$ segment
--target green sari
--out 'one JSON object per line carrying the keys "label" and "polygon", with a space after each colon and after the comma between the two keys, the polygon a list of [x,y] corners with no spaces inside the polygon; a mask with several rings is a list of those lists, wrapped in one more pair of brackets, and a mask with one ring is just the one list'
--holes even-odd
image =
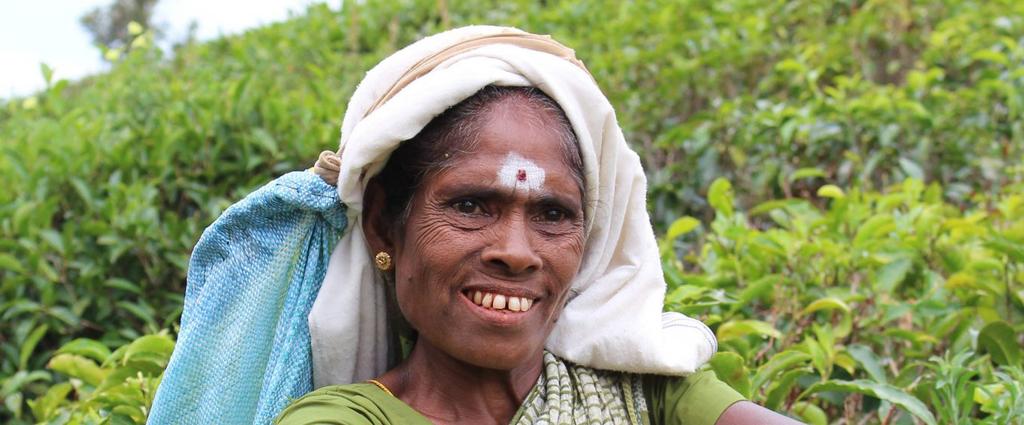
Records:
{"label": "green sari", "polygon": [[[683,377],[632,374],[593,369],[572,364],[545,351],[543,373],[510,422],[515,425],[540,424],[605,424],[658,425],[712,425],[728,407],[743,397],[716,377],[713,371],[707,370]],[[427,425],[432,422],[403,402],[371,382],[320,388],[298,399],[282,412],[274,423],[279,425],[332,424],[389,425],[394,424]]]}

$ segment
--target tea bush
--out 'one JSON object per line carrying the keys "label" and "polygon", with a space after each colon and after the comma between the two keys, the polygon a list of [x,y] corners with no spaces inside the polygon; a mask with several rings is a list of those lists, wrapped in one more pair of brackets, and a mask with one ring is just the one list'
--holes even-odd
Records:
{"label": "tea bush", "polygon": [[[833,185],[822,186],[814,200],[827,200],[827,206],[817,206],[805,199],[770,200],[744,212],[735,209],[729,181],[720,178],[711,185],[708,198],[717,215],[706,229],[689,216],[678,220],[661,243],[671,288],[666,307],[701,316],[716,330],[722,348],[711,362],[714,369],[747,397],[815,424],[843,418],[848,422],[909,423],[910,415],[927,424],[975,423],[1017,423],[1024,412],[1024,364],[1020,340],[1024,303],[1024,198],[1019,186],[981,202],[985,206],[965,211],[942,200],[943,188],[911,178],[880,193],[855,189],[847,193]],[[759,229],[751,218],[764,216],[772,224]]]}
{"label": "tea bush", "polygon": [[657,228],[667,232],[662,243],[671,289],[667,307],[703,317],[718,331],[723,351],[712,363],[728,381],[755,400],[810,421],[885,423],[999,421],[1021,413],[1022,238],[1019,194],[1024,177],[1022,136],[1024,4],[1010,0],[861,1],[663,0],[648,2],[516,1],[470,2],[370,0],[344,3],[343,12],[317,5],[285,22],[164,53],[142,32],[127,50],[106,52],[114,61],[109,72],[77,82],[53,81],[44,65],[45,91],[0,105],[0,389],[0,422],[140,421],[147,410],[180,313],[188,255],[200,232],[228,205],[277,175],[309,166],[320,150],[334,148],[345,103],[365,71],[395,49],[448,27],[484,22],[511,25],[554,36],[576,49],[616,107],[628,140],[640,151],[650,176],[650,204]]}
{"label": "tea bush", "polygon": [[[48,369],[70,378],[67,382],[55,383],[42,395],[27,403],[33,416],[38,422],[79,424],[98,423],[144,423],[146,419],[160,381],[160,376],[167,364],[175,342],[165,333],[143,336],[119,348],[112,353],[104,344],[90,339],[77,339],[61,347],[47,365]],[[15,380],[24,375],[15,375]]]}

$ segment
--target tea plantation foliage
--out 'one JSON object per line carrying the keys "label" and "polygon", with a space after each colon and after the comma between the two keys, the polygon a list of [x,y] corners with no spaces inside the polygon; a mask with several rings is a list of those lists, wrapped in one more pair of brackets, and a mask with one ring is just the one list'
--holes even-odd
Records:
{"label": "tea plantation foliage", "polygon": [[123,423],[143,421],[172,347],[182,303],[188,254],[203,228],[236,199],[285,172],[308,167],[321,149],[335,148],[345,103],[365,70],[395,49],[447,27],[495,22],[553,35],[576,49],[616,107],[628,138],[640,152],[650,175],[650,204],[660,235],[669,289],[666,308],[698,316],[715,329],[723,347],[710,364],[720,376],[753,400],[813,424],[913,424],[1020,423],[1024,413],[1024,83],[1024,2],[1009,0],[862,1],[674,0],[639,2],[529,1],[473,2],[367,0],[345,4],[344,13],[318,5],[286,22],[162,54],[143,31],[128,51],[107,51],[114,63],[110,72],[78,82],[53,81],[44,66],[48,88],[35,96],[3,102],[0,115],[0,422]]}

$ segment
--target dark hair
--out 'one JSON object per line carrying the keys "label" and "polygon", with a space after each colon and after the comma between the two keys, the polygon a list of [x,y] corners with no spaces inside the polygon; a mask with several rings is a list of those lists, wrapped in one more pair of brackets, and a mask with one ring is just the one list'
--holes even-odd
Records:
{"label": "dark hair", "polygon": [[539,89],[532,87],[511,87],[488,85],[470,97],[451,107],[433,119],[413,138],[404,142],[393,152],[385,166],[376,177],[386,192],[386,202],[384,216],[395,222],[401,228],[407,220],[412,196],[426,176],[445,170],[458,158],[474,150],[487,116],[496,106],[506,102],[515,102],[526,113],[521,117],[541,126],[555,126],[560,136],[563,160],[572,172],[582,194],[583,190],[583,167],[576,136],[569,121],[564,112],[554,100]]}

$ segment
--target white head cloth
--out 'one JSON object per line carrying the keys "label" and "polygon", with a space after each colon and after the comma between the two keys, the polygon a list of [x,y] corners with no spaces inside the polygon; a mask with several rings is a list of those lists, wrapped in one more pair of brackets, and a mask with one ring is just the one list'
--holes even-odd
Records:
{"label": "white head cloth", "polygon": [[[384,283],[374,271],[361,223],[363,193],[369,178],[381,170],[393,150],[403,141],[411,139],[436,116],[490,84],[502,86],[535,86],[550,96],[563,108],[578,138],[584,166],[586,218],[586,242],[582,267],[572,283],[570,298],[545,346],[549,351],[572,362],[595,368],[641,373],[679,375],[692,372],[708,360],[718,347],[712,332],[700,322],[677,313],[662,313],[666,287],[657,246],[646,208],[646,180],[637,155],[627,146],[611,105],[581,63],[572,58],[572,51],[547,38],[504,27],[474,26],[447,31],[419,41],[393,54],[369,71],[352,96],[342,126],[340,173],[337,186],[341,201],[348,206],[349,227],[332,254],[326,276],[309,317],[315,386],[357,382],[380,375],[387,366],[388,343]],[[559,49],[569,53],[567,57],[550,52]]]}

